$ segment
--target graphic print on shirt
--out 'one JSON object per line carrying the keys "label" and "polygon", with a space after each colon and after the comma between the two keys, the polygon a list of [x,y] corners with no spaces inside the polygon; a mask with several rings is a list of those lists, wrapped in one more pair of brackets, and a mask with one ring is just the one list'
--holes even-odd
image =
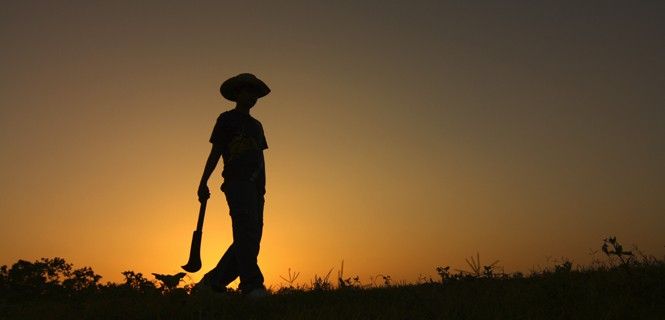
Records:
{"label": "graphic print on shirt", "polygon": [[243,126],[242,128],[229,143],[228,147],[229,153],[229,162],[233,162],[233,160],[238,158],[242,155],[246,153],[259,151],[259,145],[256,139],[246,134]]}

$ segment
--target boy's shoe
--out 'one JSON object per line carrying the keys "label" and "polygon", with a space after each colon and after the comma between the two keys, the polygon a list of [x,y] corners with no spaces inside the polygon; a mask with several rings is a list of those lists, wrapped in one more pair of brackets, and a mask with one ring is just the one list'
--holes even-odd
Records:
{"label": "boy's shoe", "polygon": [[263,287],[262,287],[251,290],[248,294],[247,292],[246,296],[247,298],[254,299],[258,299],[263,298],[269,296],[269,294],[267,290]]}
{"label": "boy's shoe", "polygon": [[227,288],[211,283],[210,279],[205,277],[202,280],[193,286],[192,290],[194,293],[201,292],[209,292],[211,291],[217,293],[224,293],[228,292]]}

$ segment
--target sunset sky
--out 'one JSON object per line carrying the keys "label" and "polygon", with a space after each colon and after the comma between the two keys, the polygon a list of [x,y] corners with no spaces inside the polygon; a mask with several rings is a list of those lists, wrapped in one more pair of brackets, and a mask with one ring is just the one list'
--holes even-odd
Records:
{"label": "sunset sky", "polygon": [[[395,280],[416,281],[419,275],[434,276],[436,265],[468,270],[464,259],[479,252],[483,263],[498,259],[508,273],[551,265],[553,259],[567,258],[586,265],[607,235],[616,235],[625,246],[637,245],[644,252],[662,257],[665,253],[665,1],[604,1],[593,4],[568,1],[433,1],[7,1],[0,11],[0,265],[58,255],[78,266],[90,266],[107,281],[121,281],[121,271],[176,273],[186,261],[198,210],[196,190],[210,146],[208,139],[218,114],[234,106],[219,95],[220,82],[242,72],[254,73],[271,87],[272,93],[259,101],[251,114],[263,123],[269,147],[266,153],[267,186],[264,235],[259,261],[268,285],[279,286],[288,269],[299,271],[302,284],[345,262],[345,272],[369,283],[371,275],[388,274]],[[227,205],[220,189],[220,166],[209,183],[213,194],[208,206],[202,244],[203,269],[186,281],[196,281],[215,264],[232,239]]]}

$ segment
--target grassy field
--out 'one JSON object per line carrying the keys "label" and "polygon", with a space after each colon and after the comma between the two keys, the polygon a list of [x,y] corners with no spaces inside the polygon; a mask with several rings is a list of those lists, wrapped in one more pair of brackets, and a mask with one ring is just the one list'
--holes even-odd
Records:
{"label": "grassy field", "polygon": [[[283,287],[268,297],[256,300],[248,299],[235,292],[219,293],[208,291],[191,291],[191,287],[166,289],[157,287],[140,274],[125,271],[126,283],[99,285],[91,268],[74,269],[63,261],[46,259],[32,263],[26,262],[21,266],[3,267],[0,306],[0,319],[665,319],[665,261],[651,257],[637,258],[630,253],[604,248],[609,260],[591,266],[573,268],[571,262],[563,262],[552,267],[526,275],[495,273],[491,266],[480,266],[471,259],[469,272],[448,273],[448,268],[436,268],[441,278],[408,285],[392,285],[384,283],[367,287],[358,284],[349,279],[339,279],[334,286],[324,278],[317,278],[307,287]],[[46,267],[53,271],[31,279],[27,277]]]}

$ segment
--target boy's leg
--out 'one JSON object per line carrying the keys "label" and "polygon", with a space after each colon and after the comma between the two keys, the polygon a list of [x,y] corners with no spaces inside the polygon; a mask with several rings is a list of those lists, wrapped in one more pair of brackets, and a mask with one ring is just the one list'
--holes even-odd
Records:
{"label": "boy's leg", "polygon": [[214,269],[207,273],[204,278],[208,283],[216,287],[223,288],[227,286],[239,276],[238,269],[235,245],[231,244],[222,257]]}
{"label": "boy's leg", "polygon": [[230,209],[232,220],[235,255],[241,283],[240,282],[239,288],[242,292],[247,293],[256,288],[263,288],[264,279],[260,269],[257,263],[257,258],[259,251],[260,242],[262,235],[262,225],[263,221],[262,206],[258,193],[254,184],[250,182],[239,182],[228,186],[226,194]]}

